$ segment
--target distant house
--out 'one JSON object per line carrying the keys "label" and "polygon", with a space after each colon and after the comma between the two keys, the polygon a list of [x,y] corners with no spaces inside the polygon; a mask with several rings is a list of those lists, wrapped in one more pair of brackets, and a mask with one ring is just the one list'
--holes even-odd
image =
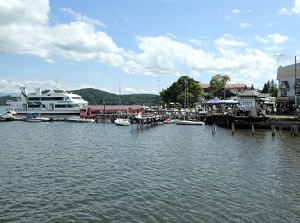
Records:
{"label": "distant house", "polygon": [[209,88],[210,86],[211,85],[207,84],[200,83],[200,86],[203,88],[205,96],[206,99],[211,97],[211,96],[220,98],[221,99],[233,97],[237,96],[237,94],[244,92],[246,89],[247,91],[247,86],[244,84],[227,84],[226,83],[225,88],[220,89],[215,92],[209,92]]}
{"label": "distant house", "polygon": [[277,102],[279,102],[292,109],[296,108],[299,106],[300,94],[300,63],[297,63],[299,64],[295,64],[286,66],[279,66],[277,73],[278,87]]}

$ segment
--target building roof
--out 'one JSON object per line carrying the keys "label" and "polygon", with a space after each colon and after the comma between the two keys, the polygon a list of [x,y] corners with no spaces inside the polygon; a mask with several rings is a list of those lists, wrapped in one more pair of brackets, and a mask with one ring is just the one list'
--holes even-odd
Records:
{"label": "building roof", "polygon": [[[244,84],[226,84],[225,87],[227,89],[244,89],[248,87]],[[200,83],[200,86],[204,89],[205,89],[209,88],[210,84]]]}
{"label": "building roof", "polygon": [[238,94],[239,97],[244,97],[251,96],[263,98],[266,97],[270,97],[270,96],[269,94],[265,94],[258,92],[254,90],[248,90],[244,92]]}

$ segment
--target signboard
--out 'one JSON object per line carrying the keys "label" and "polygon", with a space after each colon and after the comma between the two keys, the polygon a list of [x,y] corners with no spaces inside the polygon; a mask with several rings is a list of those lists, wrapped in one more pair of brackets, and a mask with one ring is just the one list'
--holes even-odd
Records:
{"label": "signboard", "polygon": [[241,99],[240,102],[241,105],[246,108],[247,107],[255,107],[255,99]]}

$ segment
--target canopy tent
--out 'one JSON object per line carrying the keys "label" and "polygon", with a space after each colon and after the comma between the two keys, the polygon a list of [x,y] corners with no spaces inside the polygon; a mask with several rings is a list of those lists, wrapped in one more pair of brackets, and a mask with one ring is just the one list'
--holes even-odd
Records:
{"label": "canopy tent", "polygon": [[211,105],[222,104],[239,104],[239,101],[234,100],[230,99],[224,100],[220,100],[217,98],[213,99],[210,99],[203,102],[203,104]]}

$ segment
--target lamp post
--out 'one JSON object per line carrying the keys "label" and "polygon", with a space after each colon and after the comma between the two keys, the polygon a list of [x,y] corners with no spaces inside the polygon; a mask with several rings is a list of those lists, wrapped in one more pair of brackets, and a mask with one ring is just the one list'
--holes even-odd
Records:
{"label": "lamp post", "polygon": [[103,100],[103,104],[104,108],[103,110],[103,114],[105,114],[105,100]]}

